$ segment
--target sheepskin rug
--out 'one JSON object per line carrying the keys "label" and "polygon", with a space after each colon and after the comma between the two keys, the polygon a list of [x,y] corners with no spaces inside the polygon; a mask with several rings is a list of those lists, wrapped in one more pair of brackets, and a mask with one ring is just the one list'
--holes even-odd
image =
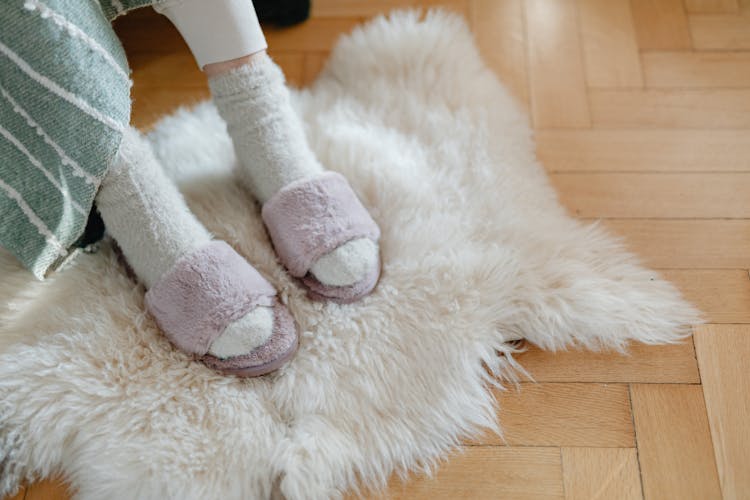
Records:
{"label": "sheepskin rug", "polygon": [[623,349],[629,341],[661,343],[678,341],[698,316],[671,285],[644,268],[599,226],[581,224],[565,214],[535,157],[532,135],[525,116],[480,58],[464,21],[447,14],[403,12],[371,22],[340,41],[320,79],[309,89],[295,93],[295,105],[306,123],[310,142],[325,165],[346,175],[382,229],[383,277],[373,294],[359,303],[344,306],[311,302],[278,264],[259,218],[259,209],[233,179],[234,154],[222,123],[210,103],[162,120],[150,136],[168,172],[178,181],[194,211],[216,236],[229,242],[275,284],[300,325],[301,346],[293,361],[274,375],[248,380],[219,376],[171,347],[144,311],[143,288],[130,281],[108,242],[97,253],[80,255],[71,266],[44,282],[37,282],[4,252],[0,257],[0,495],[13,492],[21,481],[62,473],[80,499],[248,499],[281,495],[290,499],[336,498],[351,488],[383,486],[390,474],[430,468],[463,438],[478,434],[484,427],[499,430],[489,384],[511,380],[518,369],[508,339],[522,337],[546,350],[570,347]]}

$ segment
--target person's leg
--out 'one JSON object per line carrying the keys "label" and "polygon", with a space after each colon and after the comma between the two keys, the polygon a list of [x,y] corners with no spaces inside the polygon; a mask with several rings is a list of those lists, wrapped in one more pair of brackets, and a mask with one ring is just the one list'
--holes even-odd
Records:
{"label": "person's leg", "polygon": [[[283,188],[297,180],[319,176],[324,170],[307,143],[301,122],[291,106],[289,92],[285,85],[282,70],[263,52],[224,64],[206,66],[206,71],[214,101],[227,124],[243,169],[244,180],[262,205]],[[378,263],[378,245],[369,238],[358,238],[345,243],[313,262],[310,272],[326,285],[345,286],[360,282],[369,270]]]}
{"label": "person's leg", "polygon": [[[166,177],[146,140],[135,129],[127,129],[118,156],[102,183],[96,198],[97,206],[109,234],[116,240],[133,271],[149,290],[154,287],[175,265],[179,259],[194,253],[212,242],[212,236],[190,211],[173,182]],[[232,323],[210,345],[208,353],[218,357],[225,358],[246,354],[267,341],[272,333],[274,320],[271,307],[259,306]]]}
{"label": "person's leg", "polygon": [[[185,38],[200,65],[207,74],[214,102],[228,126],[242,170],[244,181],[260,203],[264,204],[281,190],[297,181],[318,177],[325,172],[308,145],[301,122],[292,107],[282,71],[266,54],[266,44],[250,0],[223,0],[212,3],[212,19],[206,23],[201,2],[187,0],[171,7],[163,7],[157,9],[171,19]],[[310,263],[309,271],[321,284],[336,287],[347,287],[364,281],[379,264],[378,245],[372,238],[358,237],[349,240],[332,249]],[[193,20],[203,16],[205,20],[199,25]]]}

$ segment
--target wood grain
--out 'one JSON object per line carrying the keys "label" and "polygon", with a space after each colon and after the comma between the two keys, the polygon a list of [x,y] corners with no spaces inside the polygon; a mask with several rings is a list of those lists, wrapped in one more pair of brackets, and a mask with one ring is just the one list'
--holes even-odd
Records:
{"label": "wood grain", "polygon": [[324,67],[329,57],[329,53],[325,52],[310,52],[305,54],[303,64],[301,83],[302,86],[307,86],[313,83]]}
{"label": "wood grain", "polygon": [[134,52],[129,55],[129,61],[132,71],[132,78],[138,90],[150,88],[185,89],[207,89],[207,80],[205,75],[198,67],[192,55],[185,51],[165,53],[146,53]]}
{"label": "wood grain", "polygon": [[578,16],[584,55],[587,86],[594,87],[642,87],[643,81],[640,60],[629,0],[577,0]]}
{"label": "wood grain", "polygon": [[25,498],[26,493],[26,489],[25,487],[21,487],[17,493],[13,496],[11,497],[7,497],[6,496],[7,500],[24,500]]}
{"label": "wood grain", "polygon": [[282,69],[286,80],[289,85],[299,88],[306,84],[305,66],[304,66],[307,56],[302,52],[290,52],[274,51],[269,53],[274,60]]}
{"label": "wood grain", "polygon": [[481,55],[489,66],[525,108],[529,110],[529,89],[527,63],[527,45],[522,0],[472,0],[472,26]]}
{"label": "wood grain", "polygon": [[560,452],[558,448],[524,448],[475,446],[464,449],[462,453],[452,455],[449,461],[441,466],[434,478],[417,477],[404,484],[396,478],[389,485],[387,495],[378,498],[398,500],[431,500],[437,497],[449,499],[485,499],[504,498],[536,500],[562,500],[564,496]]}
{"label": "wood grain", "polygon": [[690,28],[695,49],[702,50],[750,50],[750,15],[695,15],[690,17]]}
{"label": "wood grain", "polygon": [[58,479],[49,479],[38,482],[27,488],[25,500],[68,500],[70,495],[64,482]]}
{"label": "wood grain", "polygon": [[714,460],[711,439],[701,387],[693,385],[634,384],[631,388],[631,394],[645,499],[663,499],[700,500],[721,498]]}
{"label": "wood grain", "polygon": [[647,52],[642,55],[643,68],[646,86],[652,88],[719,88],[745,88],[750,87],[750,53],[744,52]]}
{"label": "wood grain", "polygon": [[547,170],[553,172],[577,171],[640,172],[672,172],[691,171],[696,172],[727,171],[750,172],[750,130],[713,130],[709,129],[691,130],[657,129],[641,130],[637,129],[623,130],[541,130],[536,133],[537,153]]}
{"label": "wood grain", "polygon": [[723,496],[727,499],[745,499],[750,491],[750,427],[747,422],[750,411],[750,373],[747,369],[747,361],[750,357],[750,327],[745,325],[707,325],[696,328],[695,337],[696,350],[703,382],[703,388]]}
{"label": "wood grain", "polygon": [[636,500],[642,498],[637,454],[636,448],[562,448],[563,475],[566,500],[607,500],[611,499],[626,500]]}
{"label": "wood grain", "polygon": [[660,272],[663,277],[675,284],[688,300],[705,313],[707,320],[712,323],[750,323],[750,281],[747,270],[705,270],[689,269],[687,270],[664,270]]}
{"label": "wood grain", "polygon": [[609,219],[601,222],[616,234],[624,237],[626,246],[644,260],[647,265],[661,269],[750,269],[750,220],[699,220],[693,219],[681,220],[659,219]]}
{"label": "wood grain", "polygon": [[656,173],[558,173],[551,176],[552,183],[558,191],[562,203],[577,217],[593,218],[750,218],[750,199],[746,194],[750,188],[750,173],[726,173],[712,174],[692,173],[678,174]]}
{"label": "wood grain", "polygon": [[626,355],[613,352],[593,352],[581,350],[564,351],[553,353],[531,346],[527,352],[516,356],[518,361],[529,372],[536,382],[570,382],[625,383],[637,382],[650,383],[677,383],[688,384],[701,383],[692,342],[690,339],[678,344],[655,346],[648,346],[641,344],[631,344]]}
{"label": "wood grain", "polygon": [[685,0],[686,9],[690,13],[716,13],[739,12],[739,5],[737,0]]}
{"label": "wood grain", "polygon": [[357,0],[313,0],[311,13],[312,17],[341,17],[350,18],[354,16],[368,17],[380,14],[385,14],[394,9],[415,8],[440,8],[466,15],[471,0],[373,0],[369,1]]}
{"label": "wood grain", "polygon": [[[635,446],[627,386],[618,384],[546,383],[537,384],[523,383],[518,391],[511,389],[497,393],[500,407],[499,418],[505,433],[505,439],[509,445],[540,446],[630,447]],[[505,444],[497,436],[487,436],[488,441],[482,440],[481,444]]]}
{"label": "wood grain", "polygon": [[750,88],[741,89],[676,89],[616,90],[590,89],[589,96],[592,121],[595,127],[608,128],[750,128]]}
{"label": "wood grain", "polygon": [[675,50],[688,49],[692,48],[691,37],[687,17],[681,0],[631,0],[631,6],[638,43],[640,49],[663,50]]}
{"label": "wood grain", "polygon": [[131,57],[136,54],[142,55],[171,54],[177,53],[190,54],[187,44],[182,38],[177,30],[167,18],[157,13],[152,8],[143,8],[131,11],[127,15],[118,17],[113,23],[113,27],[125,49],[130,63]]}
{"label": "wood grain", "polygon": [[[577,20],[576,4],[574,0],[526,0],[524,4],[526,17],[526,31],[528,39],[530,89],[533,121],[536,127],[590,127],[585,78]],[[555,75],[554,79],[548,76]]]}
{"label": "wood grain", "polygon": [[137,128],[146,131],[152,127],[156,122],[166,114],[171,113],[182,107],[191,107],[209,98],[210,94],[207,88],[176,88],[163,87],[141,88],[137,83],[132,90],[133,109],[132,113],[131,124]]}
{"label": "wood grain", "polygon": [[330,51],[339,37],[351,31],[355,26],[361,22],[361,18],[353,17],[344,18],[314,18],[304,23],[287,28],[268,27],[263,30],[270,48],[277,51],[300,50],[320,52]]}

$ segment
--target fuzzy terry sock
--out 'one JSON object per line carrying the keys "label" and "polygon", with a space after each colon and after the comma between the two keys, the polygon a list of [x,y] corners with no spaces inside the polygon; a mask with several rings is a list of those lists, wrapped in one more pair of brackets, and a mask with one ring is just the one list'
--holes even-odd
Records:
{"label": "fuzzy terry sock", "polygon": [[[282,71],[266,54],[258,54],[250,63],[210,78],[209,83],[214,101],[221,115],[226,122],[241,166],[241,176],[260,203],[264,203],[282,188],[294,180],[314,177],[323,173],[324,169],[310,149],[306,139],[301,121],[292,108],[288,89],[285,85]],[[333,286],[346,286],[359,282],[376,263],[378,258],[378,245],[367,238],[358,238],[345,243],[319,259],[311,268],[311,272],[322,283]]]}
{"label": "fuzzy terry sock", "polygon": [[[97,205],[108,232],[118,243],[134,272],[147,288],[151,288],[167,272],[172,268],[178,259],[208,244],[212,239],[210,234],[191,212],[173,182],[166,177],[146,140],[135,129],[128,129],[125,133],[118,156],[102,183],[96,199]],[[270,307],[258,307],[230,325],[210,346],[209,352],[215,356],[224,358],[244,354],[265,343],[272,333],[273,315]]]}

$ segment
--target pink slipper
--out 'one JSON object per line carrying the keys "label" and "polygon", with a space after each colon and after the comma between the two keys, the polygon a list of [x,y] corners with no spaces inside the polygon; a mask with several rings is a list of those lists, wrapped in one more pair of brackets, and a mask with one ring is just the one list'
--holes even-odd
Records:
{"label": "pink slipper", "polygon": [[[247,377],[259,376],[276,370],[292,357],[298,347],[298,338],[293,318],[288,311],[276,298],[276,289],[224,241],[213,241],[207,245],[177,261],[171,270],[149,289],[145,296],[147,308],[170,341],[181,350],[193,354],[209,367],[224,373]],[[258,306],[273,307],[274,323],[272,335],[267,342],[244,355],[224,359],[208,354],[209,346],[225,329],[230,323],[239,319]]]}
{"label": "pink slipper", "polygon": [[262,206],[262,217],[279,258],[292,276],[300,279],[307,288],[311,297],[320,300],[330,300],[341,303],[353,302],[370,293],[376,284],[380,274],[380,260],[361,281],[349,286],[339,287],[326,285],[317,280],[310,272],[310,268],[319,258],[351,240],[364,237],[376,242],[380,235],[380,230],[343,176],[335,172],[328,171],[318,177],[294,181],[283,188]]}

